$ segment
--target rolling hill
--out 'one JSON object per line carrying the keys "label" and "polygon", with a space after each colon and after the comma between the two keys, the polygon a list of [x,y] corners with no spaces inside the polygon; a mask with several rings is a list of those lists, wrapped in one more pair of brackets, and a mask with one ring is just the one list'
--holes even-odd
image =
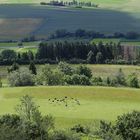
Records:
{"label": "rolling hill", "polygon": [[[57,7],[39,6],[39,2],[44,0],[0,0],[1,5],[0,6],[0,40],[15,39],[20,39],[32,35],[34,35],[40,38],[46,37],[51,33],[59,29],[65,29],[69,31],[73,31],[80,28],[97,31],[102,33],[111,34],[115,32],[123,32],[125,33],[131,31],[135,31],[140,33],[140,10],[139,6],[140,0],[92,0],[94,3],[99,4],[99,8],[84,8],[80,9],[76,8]],[[3,4],[7,2],[9,4]],[[80,0],[83,1],[85,0]]]}

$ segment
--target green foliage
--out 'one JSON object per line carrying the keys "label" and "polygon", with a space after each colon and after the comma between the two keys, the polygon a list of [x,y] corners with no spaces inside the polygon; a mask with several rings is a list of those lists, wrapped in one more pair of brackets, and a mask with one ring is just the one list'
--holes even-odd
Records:
{"label": "green foliage", "polygon": [[114,125],[110,123],[107,123],[103,121],[100,122],[100,127],[99,134],[103,139],[107,140],[111,139],[112,140],[139,140],[140,138],[140,112],[138,111],[133,111],[133,112],[125,114],[121,116],[119,116]]}
{"label": "green foliage", "polygon": [[49,138],[49,134],[50,130],[52,130],[54,126],[54,118],[53,120],[52,116],[42,116],[39,110],[39,108],[35,103],[31,97],[27,95],[25,95],[20,99],[20,103],[21,104],[17,105],[16,110],[20,117],[22,121],[21,126],[23,130],[24,134],[24,135],[27,140],[32,139],[38,140],[39,139],[47,140],[48,136]]}
{"label": "green foliage", "polygon": [[132,74],[128,76],[127,81],[129,87],[132,87],[139,88],[139,81],[136,74],[134,73],[132,73]]}
{"label": "green foliage", "polygon": [[74,70],[68,63],[64,62],[59,62],[58,67],[58,69],[64,73],[66,75],[72,75]]}
{"label": "green foliage", "polygon": [[50,140],[81,140],[80,136],[79,135],[69,131],[55,131],[51,137]]}
{"label": "green foliage", "polygon": [[58,69],[52,70],[50,67],[50,65],[45,65],[42,69],[40,74],[38,75],[37,82],[38,83],[46,85],[63,85],[64,81],[63,80],[64,74]]}
{"label": "green foliage", "polygon": [[90,51],[87,56],[87,63],[92,64],[94,64],[96,61],[96,59],[94,55],[93,51]]}
{"label": "green foliage", "polygon": [[82,125],[78,124],[79,125],[75,125],[75,126],[71,128],[71,130],[77,132],[75,133],[79,133],[88,134],[90,130],[86,127]]}
{"label": "green foliage", "polygon": [[78,65],[76,72],[77,70],[77,74],[87,76],[85,77],[91,78],[92,77],[92,73],[91,69],[85,66],[81,65],[79,67]]}
{"label": "green foliage", "polygon": [[19,140],[19,139],[23,140],[22,137],[23,136],[20,125],[21,124],[21,120],[19,116],[17,115],[8,115],[10,114],[6,115],[0,116],[0,139],[3,140],[11,140],[11,139],[15,140]]}
{"label": "green foliage", "polygon": [[8,73],[18,70],[19,70],[19,65],[15,62],[14,62],[11,67],[7,69],[8,71]]}
{"label": "green foliage", "polygon": [[101,85],[99,86],[103,85],[103,80],[100,76],[98,77],[93,77],[91,80],[92,85]]}
{"label": "green foliage", "polygon": [[102,53],[103,52],[98,52],[96,56],[96,63],[101,64],[103,63],[104,59]]}
{"label": "green foliage", "polygon": [[10,85],[11,86],[31,86],[35,84],[33,75],[31,73],[27,68],[21,68],[17,71],[11,72],[8,77],[8,81]]}
{"label": "green foliage", "polygon": [[36,67],[33,61],[31,61],[29,66],[29,70],[30,70],[32,74],[36,75],[37,73]]}
{"label": "green foliage", "polygon": [[118,72],[117,72],[115,76],[117,84],[120,85],[126,85],[126,81],[125,76],[121,68],[120,68]]}
{"label": "green foliage", "polygon": [[7,60],[15,60],[17,57],[17,55],[15,51],[14,50],[10,50],[6,49],[8,50],[3,50],[1,53],[1,55],[2,59]]}
{"label": "green foliage", "polygon": [[66,75],[64,78],[64,81],[67,83],[65,84],[72,85],[90,85],[90,80],[87,76],[83,75],[74,74],[71,76]]}

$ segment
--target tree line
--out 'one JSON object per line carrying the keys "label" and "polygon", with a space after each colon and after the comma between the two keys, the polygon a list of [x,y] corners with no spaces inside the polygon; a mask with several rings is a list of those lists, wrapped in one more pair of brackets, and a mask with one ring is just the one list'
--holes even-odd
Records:
{"label": "tree line", "polygon": [[44,42],[40,43],[36,53],[34,53],[30,50],[26,52],[16,52],[13,50],[3,50],[0,54],[0,65],[10,65],[14,62],[16,62],[20,64],[28,64],[32,61],[33,61],[37,64],[43,64],[47,63],[52,64],[57,64],[61,61],[66,61],[70,63],[77,64],[81,63],[86,64],[84,63],[91,64],[139,64],[140,60],[140,49],[139,47],[135,47],[123,46],[119,43],[118,44],[112,43],[102,44],[104,43],[100,42],[98,44],[86,42],[79,42],[81,41],[74,42],[62,41],[59,41],[55,42]]}
{"label": "tree line", "polygon": [[[16,86],[27,86],[46,85],[50,86],[63,85],[76,85],[95,86],[99,86],[122,87],[130,87],[139,88],[140,86],[140,82],[138,78],[136,73],[132,73],[128,75],[125,75],[121,68],[120,69],[112,75],[103,78],[103,77],[98,76],[94,75],[94,73],[91,69],[84,65],[72,66],[65,62],[61,62],[54,68],[53,69],[51,65],[45,65],[39,69],[35,66],[34,62],[31,62],[29,66],[24,67],[20,67],[17,63],[13,63],[13,65],[7,69],[8,75],[7,79],[9,86],[15,87]],[[0,80],[0,87],[2,87],[2,80]]]}
{"label": "tree line", "polygon": [[132,39],[138,39],[140,36],[140,34],[136,32],[132,31],[130,31],[126,33],[116,32],[113,34],[109,35],[102,33],[91,30],[87,31],[89,30],[82,29],[78,29],[73,32],[71,32],[65,29],[58,29],[60,30],[56,30],[54,33],[50,34],[49,39],[53,39],[62,38],[68,37],[83,38],[117,38]]}
{"label": "tree line", "polygon": [[53,0],[47,3],[48,2],[42,2],[39,4],[44,5],[58,6],[75,6],[81,8],[84,6],[87,7],[98,7],[98,5],[91,2],[78,2],[77,0],[69,1],[63,1]]}

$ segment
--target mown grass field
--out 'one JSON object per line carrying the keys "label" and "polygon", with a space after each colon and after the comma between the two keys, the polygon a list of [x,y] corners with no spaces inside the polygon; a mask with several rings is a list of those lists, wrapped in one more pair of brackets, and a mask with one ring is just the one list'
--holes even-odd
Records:
{"label": "mown grass field", "polygon": [[[18,104],[20,96],[21,97],[27,94],[33,97],[36,102],[40,107],[42,114],[50,114],[54,116],[56,120],[56,125],[60,127],[68,127],[81,123],[83,124],[88,123],[93,124],[91,123],[97,122],[102,119],[105,120],[110,121],[114,121],[118,115],[135,110],[140,110],[140,89],[120,88],[97,87],[81,87],[73,86],[71,87],[30,87],[8,88],[1,88],[0,91],[0,114],[10,113],[14,113],[14,107]],[[51,103],[47,100],[50,99],[55,98],[60,99],[66,97],[67,95],[67,98],[73,98],[79,100],[80,104],[80,105],[73,104],[71,100],[69,100],[67,108],[64,103],[60,105],[57,103]]]}

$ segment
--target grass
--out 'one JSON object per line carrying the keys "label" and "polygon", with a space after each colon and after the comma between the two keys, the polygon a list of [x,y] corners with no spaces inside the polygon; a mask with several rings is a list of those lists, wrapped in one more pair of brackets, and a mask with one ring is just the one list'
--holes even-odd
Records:
{"label": "grass", "polygon": [[104,44],[111,43],[115,43],[116,44],[120,42],[122,44],[120,45],[134,46],[140,46],[140,40],[134,40],[124,39],[110,38],[96,38],[98,39],[94,39],[90,42],[93,43],[98,44],[99,42],[103,42]]}
{"label": "grass", "polygon": [[94,39],[90,42],[93,43],[98,44],[99,42],[103,42],[105,44],[110,43],[113,42],[111,43],[116,43],[116,44],[120,42],[120,39],[112,38],[111,39],[105,38],[97,38],[99,39]]}
{"label": "grass", "polygon": [[[30,95],[30,96],[34,97],[34,99],[40,107],[41,112],[45,115],[46,114],[51,114],[56,118],[56,122],[57,126],[62,127],[69,127],[74,125],[75,124],[80,123],[85,124],[83,123],[88,123],[96,121],[103,119],[109,121],[114,121],[118,115],[134,110],[140,110],[139,106],[140,104],[140,90],[136,89],[124,88],[119,88],[97,87],[83,87],[77,86],[67,87],[63,86],[65,87],[30,87],[8,88],[1,88],[0,91],[0,114],[9,113],[14,113],[14,107],[18,104],[19,100],[20,97],[26,94]],[[71,98],[75,98],[80,101],[80,105],[74,105],[70,102],[66,108],[65,105],[51,104],[48,101],[49,98],[61,98],[66,96]]]}
{"label": "grass", "polygon": [[18,43],[14,42],[15,43],[11,42],[13,43],[0,43],[0,52],[6,49],[10,49],[15,51],[18,52],[23,53],[24,52],[28,52],[29,50],[33,52],[34,53],[36,53],[38,48],[39,42],[37,41],[35,42],[23,42],[23,47],[21,48],[18,47]]}

